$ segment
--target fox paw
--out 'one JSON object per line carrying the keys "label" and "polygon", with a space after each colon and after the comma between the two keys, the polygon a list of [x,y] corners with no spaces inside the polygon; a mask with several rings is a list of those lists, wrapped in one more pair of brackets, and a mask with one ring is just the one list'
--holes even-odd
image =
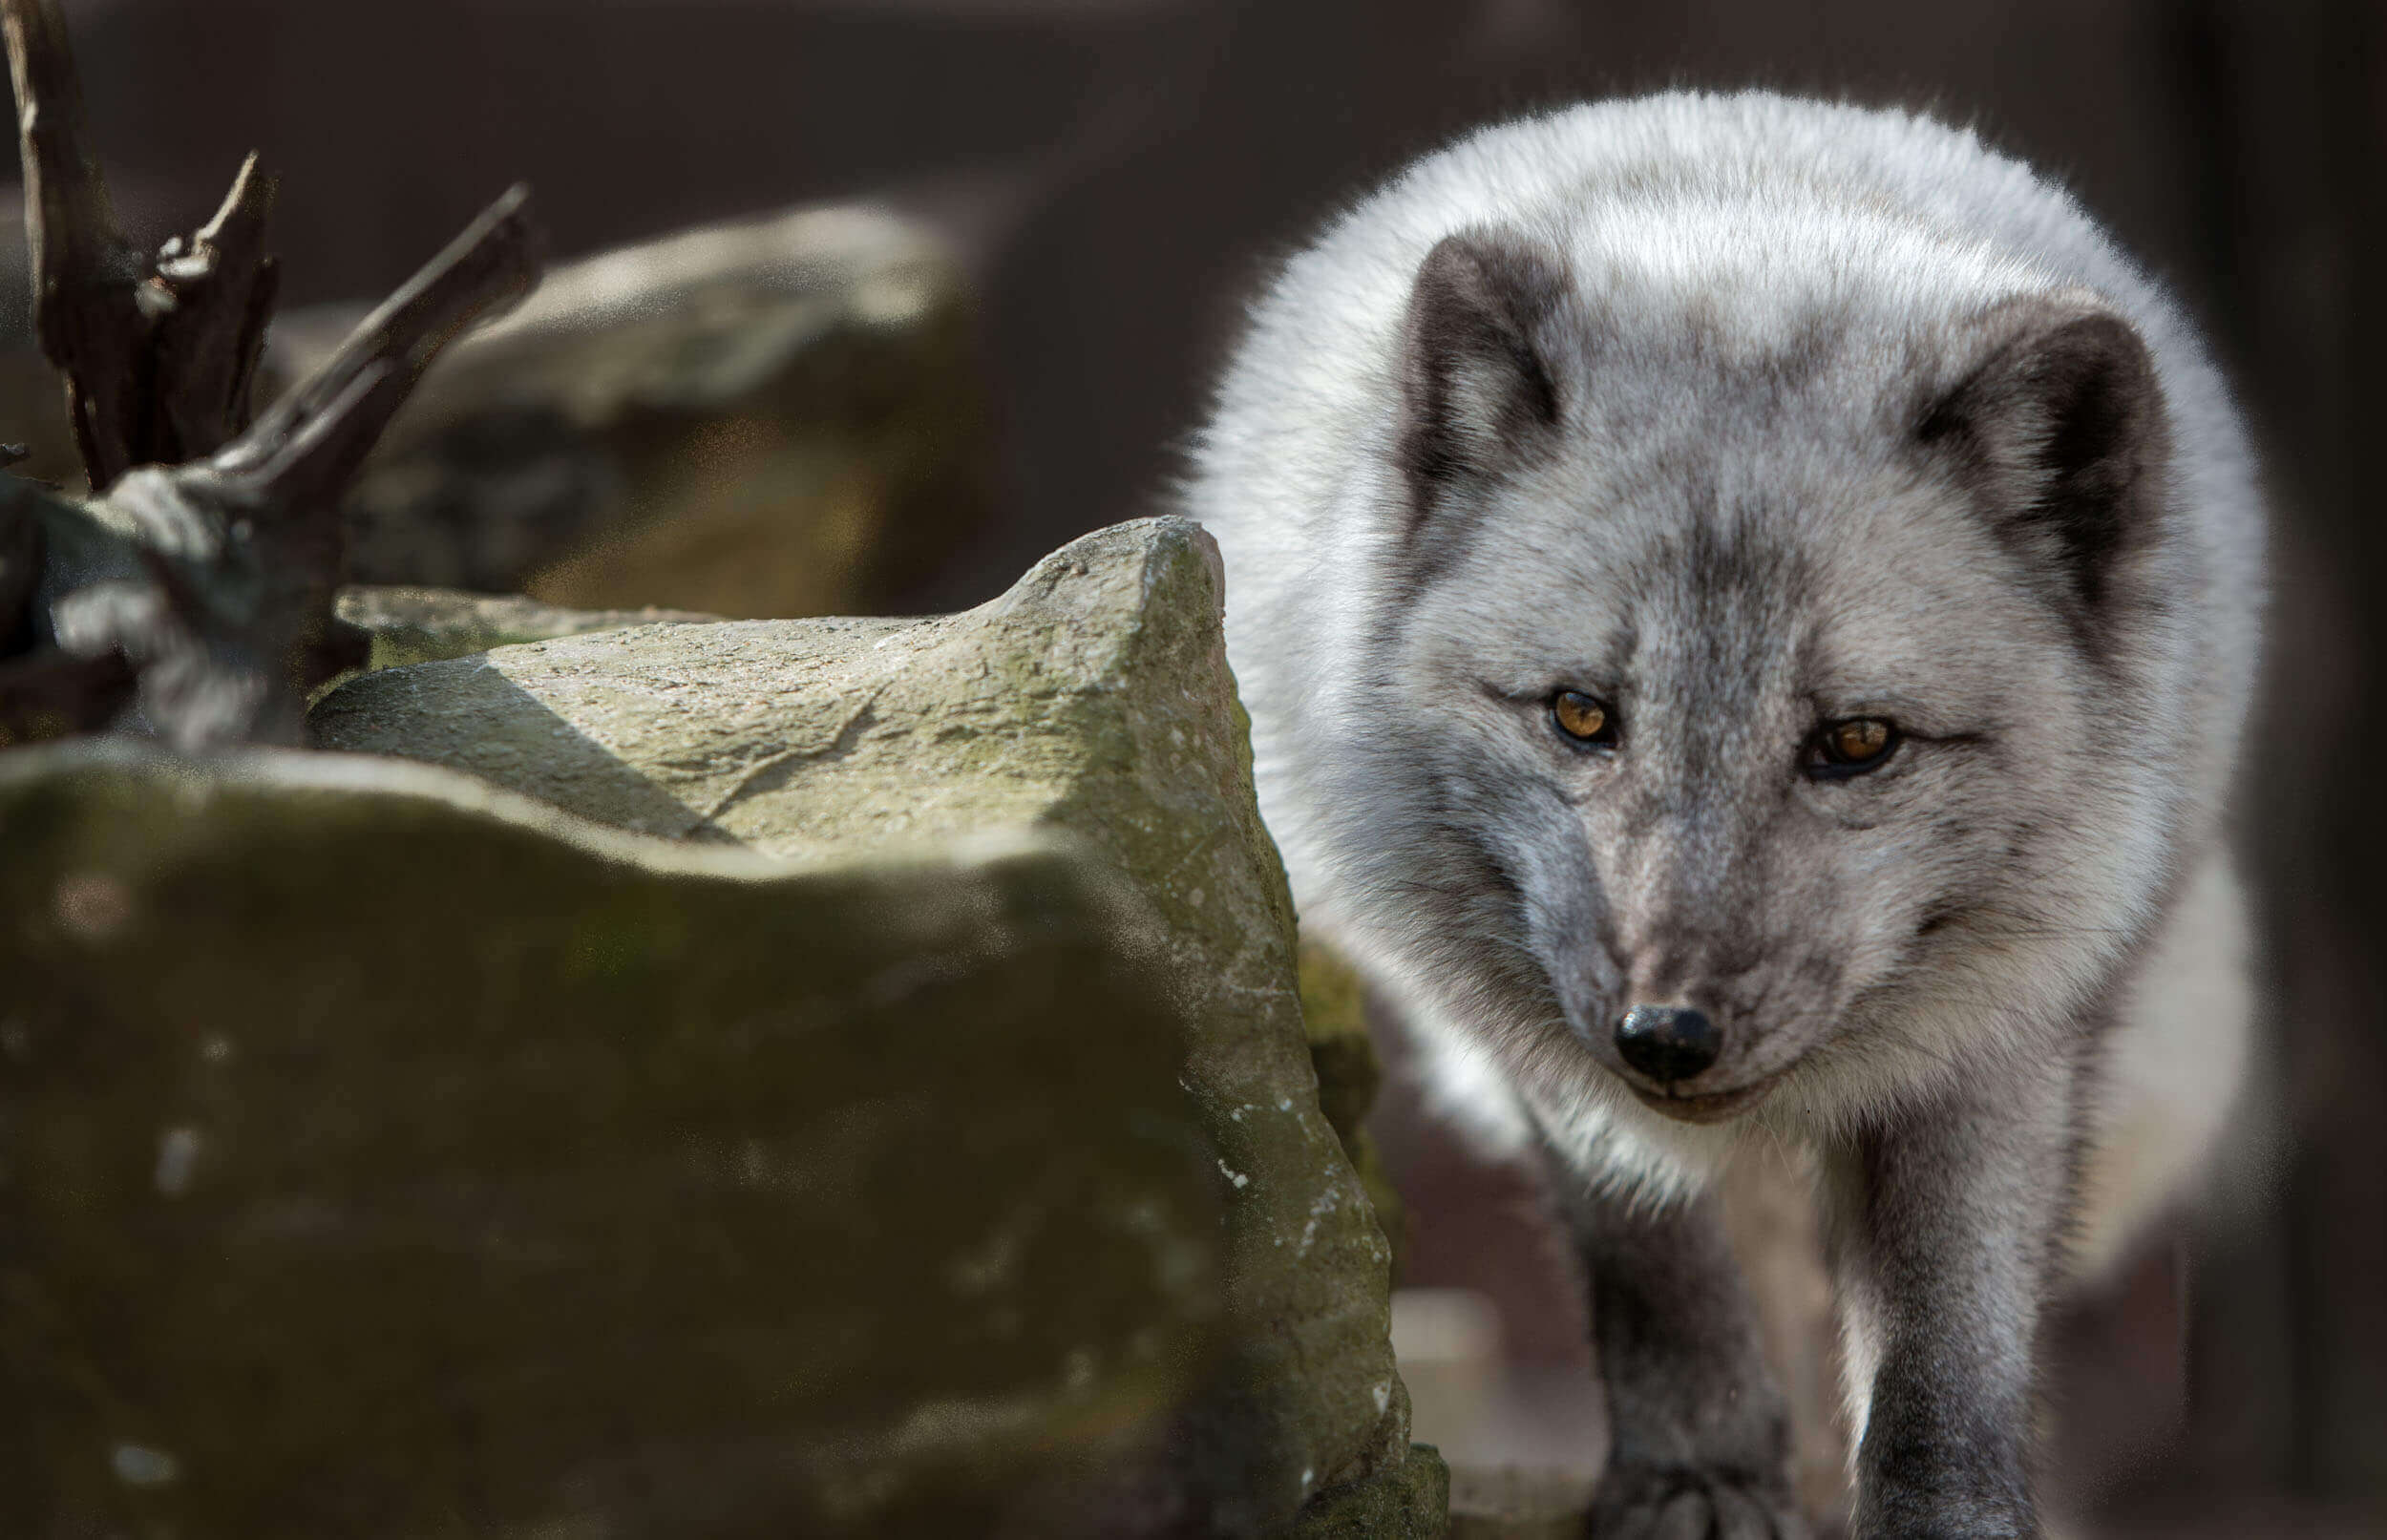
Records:
{"label": "fox paw", "polygon": [[1587,1540],[1810,1540],[1810,1530],[1785,1489],[1751,1483],[1742,1476],[1725,1472],[1628,1466],[1612,1467],[1601,1476],[1595,1497]]}

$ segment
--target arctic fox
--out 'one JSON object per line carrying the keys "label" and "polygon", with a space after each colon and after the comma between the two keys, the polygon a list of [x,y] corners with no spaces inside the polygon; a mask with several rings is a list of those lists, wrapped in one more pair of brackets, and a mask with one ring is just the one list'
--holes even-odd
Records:
{"label": "arctic fox", "polygon": [[[1229,652],[1251,711],[1261,808],[1287,858],[1299,909],[1403,1003],[1443,1095],[1491,1136],[1544,1160],[1591,1273],[1595,1327],[1616,1428],[1595,1534],[1748,1537],[1802,1533],[1784,1476],[1785,1430],[1704,1188],[1740,1140],[1797,1140],[1815,1150],[1847,1346],[1860,1537],[2033,1536],[2034,1340],[2095,1182],[2107,1230],[2165,1198],[2221,1129],[2249,1029],[2245,921],[2222,819],[2257,655],[2264,521],[2247,440],[2213,365],[2182,314],[2061,190],[1958,130],[1918,116],[1771,96],[1677,94],[1579,108],[1485,130],[1418,162],[1335,222],[1260,300],[1195,446],[1185,496],[1225,552]],[[2165,1148],[2100,1173],[2098,1141],[2184,1065],[2189,1086],[2151,1121]]]}

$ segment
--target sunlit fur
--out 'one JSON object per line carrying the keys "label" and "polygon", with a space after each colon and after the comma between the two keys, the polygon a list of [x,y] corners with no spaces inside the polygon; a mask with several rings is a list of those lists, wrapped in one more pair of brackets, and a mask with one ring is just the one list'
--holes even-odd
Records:
{"label": "sunlit fur", "polygon": [[[2254,673],[2262,533],[2249,454],[2220,379],[2181,314],[2060,190],[1961,131],[1915,116],[1767,96],[1677,95],[1580,108],[1483,131],[1420,162],[1336,221],[1260,300],[1195,448],[1183,496],[1226,554],[1229,651],[1252,715],[1261,808],[1285,854],[1303,922],[1335,939],[1404,1004],[1446,1103],[1496,1141],[1520,1139],[1529,1106],[1596,1177],[1656,1196],[1695,1187],[1750,1132],[1827,1143],[1954,1081],[2035,1075],[2076,1058],[2084,1012],[2121,1012],[2136,1041],[2162,1040],[2182,993],[2139,975],[2146,960],[2180,956],[2168,935],[2240,930],[2219,818]],[[2017,302],[2102,309],[2127,320],[2153,356],[2169,433],[2158,532],[2130,560],[2144,601],[2092,649],[2063,624],[1955,485],[1909,453],[1918,411],[1993,352]],[[1426,254],[1445,236],[1482,229],[1558,255],[1572,287],[1543,346],[1556,387],[1562,449],[1507,475],[1447,560],[1418,572],[1398,451],[1404,312]],[[1694,994],[1728,1018],[1719,1084],[1773,1086],[1747,1114],[1699,1127],[1652,1112],[1621,1082],[1608,1025],[1630,1003]],[[1910,736],[1881,770],[1832,783],[1801,774],[1801,747],[1821,723],[1859,715],[1893,719]],[[2243,1050],[2246,1000],[2231,958],[2192,1027],[2217,1065],[2204,1103],[2226,1104]],[[1552,730],[1547,701],[1571,686],[1614,706],[1622,741],[1614,754],[1587,753]],[[2202,1146],[2163,1155],[2175,1177],[2201,1159]],[[2133,1187],[2141,1213],[2177,1182]]]}

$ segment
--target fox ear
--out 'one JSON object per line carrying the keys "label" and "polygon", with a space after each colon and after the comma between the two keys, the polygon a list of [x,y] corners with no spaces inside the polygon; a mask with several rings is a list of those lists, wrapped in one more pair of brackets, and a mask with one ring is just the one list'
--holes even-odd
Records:
{"label": "fox ear", "polygon": [[2019,549],[2034,570],[2050,576],[2068,603],[2093,615],[2105,604],[2119,561],[2148,531],[2159,510],[2165,430],[2162,396],[2151,356],[2134,327],[2095,302],[2037,298],[2008,305],[1987,320],[1996,341],[1983,363],[1926,411],[1917,432],[1926,444],[1954,456],[2003,538]]}
{"label": "fox ear", "polygon": [[1560,261],[1544,247],[1507,232],[1482,231],[1447,236],[1431,249],[1419,269],[1407,308],[1403,338],[1403,391],[1398,451],[1410,491],[1412,537],[1454,487],[1494,476],[1553,443],[1561,409],[1557,387],[1537,337],[1570,288]]}

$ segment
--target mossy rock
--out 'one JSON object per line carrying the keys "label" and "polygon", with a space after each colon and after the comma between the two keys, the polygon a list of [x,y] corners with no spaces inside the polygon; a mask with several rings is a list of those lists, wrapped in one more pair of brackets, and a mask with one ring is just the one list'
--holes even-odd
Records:
{"label": "mossy rock", "polygon": [[1412,1445],[1405,1460],[1398,1466],[1371,1478],[1317,1496],[1282,1540],[1443,1540],[1450,1533],[1451,1472],[1433,1445]]}
{"label": "mossy rock", "polygon": [[1296,981],[1294,918],[1281,869],[1253,800],[1247,734],[1220,639],[1222,579],[1215,546],[1191,521],[1165,517],[1098,531],[1047,557],[1001,598],[961,615],[918,621],[835,620],[654,626],[548,642],[359,677],[319,703],[310,723],[325,746],[427,759],[626,829],[807,860],[868,851],[888,840],[996,829],[1068,831],[1112,866],[1160,918],[1161,953],[1192,1036],[1181,1072],[1199,1106],[1230,1192],[1226,1222],[1227,1363],[1178,1440],[1213,1533],[1263,1533],[1288,1522],[1310,1495],[1401,1469],[1408,1447],[1406,1407],[1387,1342],[1389,1248],[1320,1095]]}
{"label": "mossy rock", "polygon": [[1382,1068],[1368,1030],[1364,982],[1350,963],[1326,943],[1305,935],[1300,940],[1298,957],[1299,993],[1321,1108],[1361,1177],[1397,1263],[1405,1237],[1405,1214],[1398,1192],[1364,1123],[1382,1086]]}
{"label": "mossy rock", "polygon": [[1136,1534],[1136,1513],[1103,1504],[1172,1457],[1181,1406],[1216,1378],[1225,1180],[1181,1073],[1184,1023],[1152,968],[1156,923],[1103,867],[1050,832],[920,844],[811,865],[622,835],[429,767],[274,751],[193,763],[120,743],[0,754],[0,1226],[1,1533],[30,1536],[891,1536]]}

